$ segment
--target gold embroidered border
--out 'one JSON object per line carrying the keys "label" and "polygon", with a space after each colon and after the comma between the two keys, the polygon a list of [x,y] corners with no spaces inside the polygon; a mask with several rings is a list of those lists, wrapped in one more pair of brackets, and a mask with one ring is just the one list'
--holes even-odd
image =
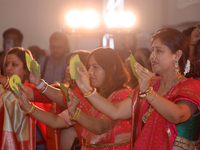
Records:
{"label": "gold embroidered border", "polygon": [[119,143],[105,144],[92,144],[86,143],[87,146],[94,147],[100,147],[98,148],[103,147],[111,147],[122,146],[128,143]]}
{"label": "gold embroidered border", "polygon": [[184,149],[188,150],[190,145],[191,141],[185,138],[178,136],[177,135],[175,141],[174,145],[180,147],[180,148],[184,148]]}

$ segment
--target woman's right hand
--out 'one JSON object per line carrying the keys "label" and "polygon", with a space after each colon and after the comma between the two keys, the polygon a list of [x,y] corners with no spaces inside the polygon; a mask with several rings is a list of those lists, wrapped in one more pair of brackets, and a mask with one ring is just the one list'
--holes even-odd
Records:
{"label": "woman's right hand", "polygon": [[153,73],[149,71],[149,70],[145,68],[137,62],[136,62],[134,66],[137,74],[138,74],[139,78],[138,80],[140,89],[143,93],[144,92],[150,87],[152,76],[153,78]]}
{"label": "woman's right hand", "polygon": [[198,24],[197,22],[196,27],[192,32],[191,35],[191,39],[190,43],[193,44],[197,44],[200,39],[200,28],[198,27],[200,24],[199,22]]}
{"label": "woman's right hand", "polygon": [[34,86],[38,86],[41,82],[41,77],[38,77],[34,75],[32,69],[30,69],[30,73],[29,77],[30,83],[32,83]]}
{"label": "woman's right hand", "polygon": [[29,102],[29,95],[27,91],[23,85],[22,84],[19,88],[20,95],[19,96],[18,101],[21,109],[26,112],[30,110],[32,106]]}
{"label": "woman's right hand", "polygon": [[81,70],[78,66],[77,69],[77,70],[80,75],[78,78],[77,80],[76,78],[76,82],[78,86],[81,90],[83,93],[87,93],[91,91],[92,91],[93,88],[91,87],[90,82],[89,74],[85,66],[81,63],[81,65],[82,69]]}
{"label": "woman's right hand", "polygon": [[1,75],[1,72],[0,75],[0,84],[3,84],[3,86],[6,82],[7,78],[5,76]]}
{"label": "woman's right hand", "polygon": [[78,97],[70,88],[68,92],[69,96],[69,97],[71,101],[67,104],[68,106],[69,114],[70,112],[71,116],[74,116],[76,112],[76,109],[80,101],[79,97]]}

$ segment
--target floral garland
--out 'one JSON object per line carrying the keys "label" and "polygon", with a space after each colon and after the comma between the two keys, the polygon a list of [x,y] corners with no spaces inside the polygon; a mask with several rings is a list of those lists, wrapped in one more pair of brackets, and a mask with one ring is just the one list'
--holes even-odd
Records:
{"label": "floral garland", "polygon": [[184,71],[184,77],[190,70],[190,60],[187,60],[187,61]]}

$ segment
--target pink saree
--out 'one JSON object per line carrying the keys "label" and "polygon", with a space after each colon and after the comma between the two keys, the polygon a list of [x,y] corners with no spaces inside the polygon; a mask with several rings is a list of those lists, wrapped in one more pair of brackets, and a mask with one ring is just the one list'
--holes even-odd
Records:
{"label": "pink saree", "polygon": [[[171,123],[167,121],[160,115],[154,109],[154,111],[149,118],[144,126],[143,127],[142,118],[143,114],[148,110],[149,105],[146,101],[146,100],[138,98],[139,87],[137,87],[134,92],[132,104],[132,121],[133,127],[132,125],[131,149],[138,150],[142,150],[140,149],[147,150],[153,150],[158,149],[167,150],[172,149],[177,132],[176,127],[176,125]],[[185,79],[176,84],[167,94],[165,97],[166,98],[171,101],[174,102],[181,100],[187,100],[193,102],[197,107],[200,111],[200,103],[199,99],[200,95],[200,82],[191,78],[189,79]],[[159,86],[160,80],[159,76],[152,80],[152,85],[155,91],[157,91]]]}

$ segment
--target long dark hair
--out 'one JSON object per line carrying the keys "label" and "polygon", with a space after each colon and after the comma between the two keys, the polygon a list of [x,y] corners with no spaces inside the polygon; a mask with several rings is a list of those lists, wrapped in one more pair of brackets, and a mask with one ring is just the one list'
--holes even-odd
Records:
{"label": "long dark hair", "polygon": [[28,53],[31,57],[32,58],[33,58],[31,52],[27,49],[25,49],[21,47],[13,47],[15,48],[11,48],[7,53],[4,59],[3,69],[4,73],[4,76],[8,76],[6,74],[5,68],[6,70],[6,61],[9,54],[14,54],[20,59],[23,64],[23,68],[26,72],[27,70],[27,75],[25,79],[22,79],[22,83],[23,82],[29,79],[29,75],[30,73],[27,67],[26,62],[26,58],[25,53]]}
{"label": "long dark hair", "polygon": [[[103,81],[101,89],[102,89],[101,94],[103,96],[107,98],[110,94],[125,87],[125,83],[127,83],[128,82],[130,78],[128,73],[125,68],[123,63],[122,63],[121,59],[118,54],[115,50],[109,47],[99,47],[92,51],[88,58],[88,62],[92,55],[94,57],[96,61],[101,67],[105,72],[106,76],[105,75],[105,80]],[[89,70],[89,65],[87,61],[87,67]]]}
{"label": "long dark hair", "polygon": [[[189,57],[189,43],[187,39],[183,34],[183,33],[178,30],[177,30],[173,28],[165,28],[158,30],[153,36],[152,34],[151,40],[152,44],[156,39],[160,39],[162,43],[168,47],[171,51],[173,55],[174,54],[179,50],[182,50],[182,55],[178,63],[179,65],[181,74],[185,73],[184,72],[185,66]],[[186,74],[186,77],[189,77],[194,76],[195,72],[196,72],[193,65],[193,62],[191,62],[190,72]]]}

